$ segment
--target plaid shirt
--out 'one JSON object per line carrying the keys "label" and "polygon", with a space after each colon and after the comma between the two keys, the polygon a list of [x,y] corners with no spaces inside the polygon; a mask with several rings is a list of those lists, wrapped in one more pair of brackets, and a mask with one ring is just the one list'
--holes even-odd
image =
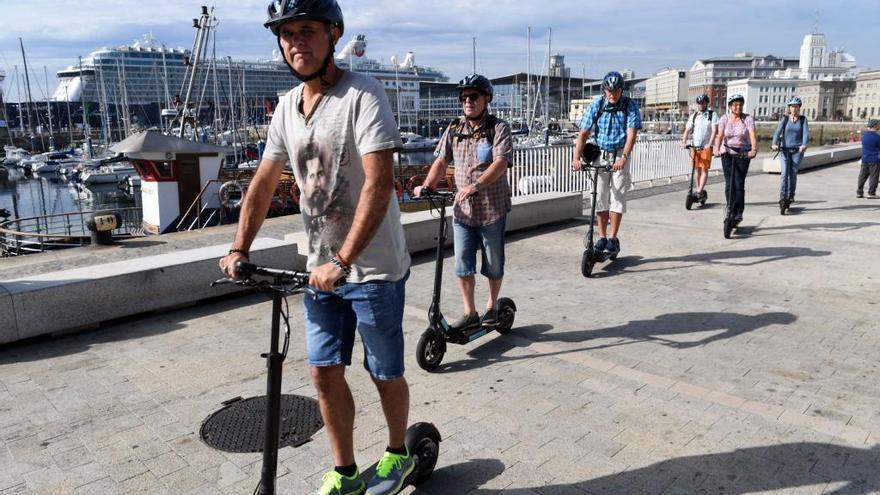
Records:
{"label": "plaid shirt", "polygon": [[[494,143],[489,143],[486,135],[482,130],[486,123],[488,112],[474,129],[468,124],[460,126],[460,120],[452,123],[444,134],[435,151],[435,156],[442,156],[449,163],[454,163],[455,171],[455,181],[458,187],[476,182],[497,158],[506,157],[510,167],[513,149],[513,144],[509,125],[501,119],[496,119]],[[454,207],[454,217],[459,223],[470,226],[482,226],[496,223],[506,216],[511,207],[511,194],[506,171],[493,183],[487,185],[481,182],[481,191],[462,203],[456,203]]]}
{"label": "plaid shirt", "polygon": [[[604,150],[613,151],[624,147],[626,140],[626,132],[627,128],[642,129],[642,124],[638,104],[630,98],[628,108],[614,111],[609,103],[596,124],[597,129],[594,134],[598,146]],[[582,117],[579,126],[582,130],[592,128],[600,107],[605,101],[604,96],[594,100]]]}

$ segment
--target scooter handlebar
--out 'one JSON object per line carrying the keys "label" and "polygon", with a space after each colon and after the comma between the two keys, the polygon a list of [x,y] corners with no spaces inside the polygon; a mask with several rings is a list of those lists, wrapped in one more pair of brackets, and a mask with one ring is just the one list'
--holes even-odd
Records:
{"label": "scooter handlebar", "polygon": [[586,171],[589,169],[595,169],[599,171],[605,171],[610,172],[613,168],[611,164],[600,164],[598,159],[593,162],[587,162],[581,159],[581,170]]}
{"label": "scooter handlebar", "polygon": [[433,198],[447,199],[454,198],[456,192],[445,190],[447,191],[436,190],[426,186],[424,186],[421,191],[420,198],[424,197],[425,198]]}

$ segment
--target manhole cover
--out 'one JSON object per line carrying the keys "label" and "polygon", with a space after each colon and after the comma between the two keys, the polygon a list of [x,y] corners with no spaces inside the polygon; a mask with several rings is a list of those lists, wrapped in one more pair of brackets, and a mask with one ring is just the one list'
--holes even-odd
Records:
{"label": "manhole cover", "polygon": [[[202,424],[200,435],[205,443],[218,450],[237,453],[251,453],[262,452],[265,436],[265,413],[267,405],[267,396],[258,396],[234,402],[208,416]],[[312,436],[323,427],[318,402],[312,398],[294,395],[282,395],[280,411],[279,448],[290,446],[297,447],[309,441]]]}

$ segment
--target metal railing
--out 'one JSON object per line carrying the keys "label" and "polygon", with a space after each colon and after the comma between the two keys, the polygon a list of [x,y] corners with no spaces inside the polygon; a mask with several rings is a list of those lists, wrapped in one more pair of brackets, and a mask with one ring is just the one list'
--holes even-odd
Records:
{"label": "metal railing", "polygon": [[[570,170],[575,145],[561,145],[544,147],[514,149],[513,166],[508,172],[508,179],[513,197],[517,197],[550,192],[579,192],[588,191],[591,186],[586,173]],[[657,181],[671,182],[677,178],[687,176],[691,170],[691,161],[689,151],[680,148],[680,138],[673,136],[642,136],[638,138],[633,151],[630,165],[632,185],[648,182],[651,186]],[[713,158],[711,170],[717,173],[721,168],[720,159]]]}
{"label": "metal railing", "polygon": [[[0,223],[0,256],[7,257],[37,253],[49,250],[86,245],[90,243],[91,235],[86,226],[87,217],[92,211],[77,212],[31,217],[12,219]],[[123,219],[122,224],[113,231],[114,237],[135,237],[143,235],[141,208],[119,208],[110,210],[119,212]]]}

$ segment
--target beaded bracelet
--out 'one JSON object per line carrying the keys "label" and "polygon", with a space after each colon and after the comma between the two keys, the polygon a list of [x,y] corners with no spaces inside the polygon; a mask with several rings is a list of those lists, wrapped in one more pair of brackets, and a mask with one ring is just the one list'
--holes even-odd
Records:
{"label": "beaded bracelet", "polygon": [[337,257],[330,258],[330,262],[336,266],[344,273],[345,277],[350,276],[352,270],[350,266],[347,265]]}

